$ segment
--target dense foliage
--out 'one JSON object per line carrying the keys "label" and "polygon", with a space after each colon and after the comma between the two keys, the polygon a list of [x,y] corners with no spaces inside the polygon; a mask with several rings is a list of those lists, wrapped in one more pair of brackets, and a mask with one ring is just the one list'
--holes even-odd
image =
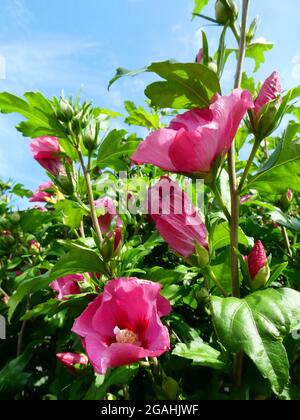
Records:
{"label": "dense foliage", "polygon": [[[195,0],[194,17],[212,21],[220,33],[219,48],[214,55],[209,49],[209,41],[203,31],[203,47],[198,53],[196,62],[184,63],[169,61],[154,63],[140,71],[118,70],[110,86],[123,76],[136,76],[145,70],[162,78],[146,87],[147,102],[145,108],[126,101],[126,116],[71,98],[46,98],[39,92],[27,92],[22,99],[6,92],[0,94],[0,110],[3,114],[18,113],[24,120],[15,128],[30,140],[31,155],[47,172],[50,181],[33,192],[5,180],[0,183],[0,380],[0,399],[57,399],[78,400],[127,399],[300,399],[300,265],[299,242],[300,141],[299,87],[289,91],[281,87],[279,74],[275,72],[262,84],[255,81],[255,73],[265,61],[265,54],[274,45],[256,40],[257,20],[246,26],[248,0],[244,0],[240,13],[232,0],[217,0],[214,18],[200,14],[208,1]],[[222,76],[229,56],[235,52],[238,62],[234,91],[221,92]],[[17,211],[18,196],[39,204],[24,211]],[[242,72],[244,55],[255,63],[253,76]],[[135,127],[142,127],[151,132],[144,141],[135,132]],[[115,118],[123,118],[126,129],[112,129]],[[230,31],[238,43],[229,49],[226,44]],[[196,209],[198,196],[204,200],[201,207]],[[242,16],[241,30],[237,21]],[[164,213],[166,202],[170,212]]]}

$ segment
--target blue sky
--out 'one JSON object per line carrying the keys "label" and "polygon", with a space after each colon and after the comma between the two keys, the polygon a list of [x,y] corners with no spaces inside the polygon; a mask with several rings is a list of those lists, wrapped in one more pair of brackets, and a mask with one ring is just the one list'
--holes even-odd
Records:
{"label": "blue sky", "polygon": [[[68,94],[74,95],[80,91],[83,99],[92,99],[96,105],[121,111],[124,99],[131,99],[141,103],[144,99],[143,90],[151,76],[143,75],[134,79],[123,79],[108,92],[106,88],[117,67],[140,68],[151,62],[173,58],[183,61],[192,61],[200,45],[200,30],[206,22],[198,19],[191,22],[192,0],[1,0],[0,31],[0,56],[6,59],[6,80],[0,80],[0,91],[9,91],[19,95],[27,91],[41,90],[46,96],[59,96],[62,89]],[[258,35],[276,43],[274,50],[267,55],[267,62],[257,74],[257,79],[262,80],[275,69],[279,70],[282,76],[284,87],[288,88],[300,83],[300,68],[299,23],[300,15],[299,0],[288,0],[283,4],[282,0],[250,0],[251,17],[259,15],[262,22]],[[0,177],[6,180],[10,178],[17,182],[21,182],[30,189],[34,189],[46,179],[45,173],[31,158],[28,147],[29,141],[21,136],[13,127],[20,119],[16,116],[0,115]],[[218,40],[218,29],[205,27],[212,50],[216,48]],[[234,71],[233,63],[225,73],[224,82],[225,91],[230,92]],[[204,13],[213,15],[212,7],[208,7]]]}

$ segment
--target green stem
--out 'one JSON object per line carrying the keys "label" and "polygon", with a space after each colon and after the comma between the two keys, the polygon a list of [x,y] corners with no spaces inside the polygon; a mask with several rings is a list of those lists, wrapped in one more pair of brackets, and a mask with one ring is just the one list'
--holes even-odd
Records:
{"label": "green stem", "polygon": [[244,171],[238,188],[239,193],[241,193],[244,187],[244,185],[249,173],[254,160],[258,150],[260,146],[260,141],[256,140],[255,141],[251,153]]}
{"label": "green stem", "polygon": [[206,269],[204,274],[218,287],[218,288],[222,293],[225,296],[223,297],[228,297],[228,295],[226,291],[218,279],[217,279],[210,266],[207,268]]}
{"label": "green stem", "polygon": [[79,229],[81,237],[84,239],[85,239],[85,235],[84,226],[83,220],[81,220]]}
{"label": "green stem", "polygon": [[240,34],[239,36],[238,30],[234,21],[230,26],[231,29],[235,37],[238,44],[240,43]]}
{"label": "green stem", "polygon": [[224,201],[218,188],[216,184],[215,183],[211,185],[211,189],[213,192],[215,196],[215,197],[223,211],[225,215],[229,222],[231,221],[231,216]]}
{"label": "green stem", "polygon": [[95,206],[94,197],[92,187],[90,172],[90,169],[87,169],[85,165],[84,160],[82,153],[78,150],[78,154],[81,165],[86,183],[88,196],[90,207],[91,216],[94,228],[100,245],[103,243],[103,238],[99,223]]}
{"label": "green stem", "polygon": [[[20,331],[18,334],[17,347],[17,357],[19,357],[21,355],[23,346],[23,342],[26,328],[28,321],[26,320],[25,319],[22,323]],[[31,295],[29,294],[27,298],[26,311],[26,312],[30,311],[31,307]]]}
{"label": "green stem", "polygon": [[288,235],[287,230],[283,225],[281,228],[281,229],[284,242],[285,246],[287,250],[288,255],[291,259],[293,256],[292,249],[290,243]]}

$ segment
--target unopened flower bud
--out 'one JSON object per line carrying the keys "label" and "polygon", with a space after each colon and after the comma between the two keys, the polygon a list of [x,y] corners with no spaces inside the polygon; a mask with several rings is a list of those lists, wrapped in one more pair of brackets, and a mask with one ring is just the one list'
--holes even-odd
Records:
{"label": "unopened flower bud", "polygon": [[71,373],[76,375],[82,373],[80,372],[85,371],[89,361],[88,360],[87,356],[83,354],[67,353],[58,353],[56,356],[59,362],[63,364],[69,371]]}
{"label": "unopened flower bud", "polygon": [[13,224],[18,224],[20,222],[21,218],[20,214],[19,212],[15,212],[10,215],[10,219]]}
{"label": "unopened flower bud", "polygon": [[85,130],[84,132],[83,139],[84,146],[90,151],[94,150],[97,146],[99,130],[97,124],[98,123],[91,123]]}
{"label": "unopened flower bud", "polygon": [[74,113],[74,111],[72,105],[66,99],[62,98],[61,99],[59,103],[59,107],[57,111],[57,116],[60,121],[68,123],[69,122],[72,120]]}
{"label": "unopened flower bud", "polygon": [[[57,177],[56,182],[59,187],[59,189],[63,194],[68,195],[72,195],[74,191],[74,187],[73,182],[67,175],[62,174]],[[60,197],[59,194],[56,194],[57,198],[60,199],[58,198],[64,199],[64,196]]]}
{"label": "unopened flower bud", "polygon": [[209,252],[207,248],[197,243],[195,245],[196,251],[195,255],[197,262],[197,266],[200,268],[204,268],[209,264],[210,260],[210,256]]}
{"label": "unopened flower bud", "polygon": [[208,68],[213,71],[213,72],[217,74],[218,72],[218,67],[216,63],[212,61],[208,64]]}
{"label": "unopened flower bud", "polygon": [[248,270],[250,278],[250,286],[252,290],[257,290],[265,286],[268,281],[270,277],[270,270],[266,253],[265,249],[261,241],[258,241],[247,258]]}
{"label": "unopened flower bud", "polygon": [[238,7],[234,0],[217,0],[215,6],[215,14],[217,22],[224,25],[228,23],[229,22],[234,22],[238,17],[239,12]]}
{"label": "unopened flower bud", "polygon": [[260,22],[258,17],[257,17],[255,18],[254,18],[248,30],[246,37],[247,43],[250,44],[253,40],[256,35],[258,28]]}
{"label": "unopened flower bud", "polygon": [[36,255],[40,253],[41,249],[41,244],[39,243],[35,240],[31,240],[31,242],[30,240],[28,244],[29,246],[29,252],[34,255]]}
{"label": "unopened flower bud", "polygon": [[163,380],[162,385],[162,389],[164,393],[168,400],[177,400],[179,393],[180,390],[178,382],[174,379],[166,376]]}
{"label": "unopened flower bud", "polygon": [[209,291],[205,288],[200,288],[196,293],[196,299],[200,307],[205,307],[205,305],[209,302],[210,298]]}
{"label": "unopened flower bud", "polygon": [[285,210],[288,210],[291,205],[291,204],[293,200],[293,192],[290,188],[287,192],[282,195],[280,205],[281,203],[281,207]]}

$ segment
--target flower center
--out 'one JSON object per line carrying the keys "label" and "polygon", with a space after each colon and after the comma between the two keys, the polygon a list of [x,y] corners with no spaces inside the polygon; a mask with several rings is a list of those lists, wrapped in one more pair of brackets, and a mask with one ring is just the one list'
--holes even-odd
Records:
{"label": "flower center", "polygon": [[117,343],[130,344],[140,346],[141,344],[142,343],[138,340],[138,336],[134,332],[127,329],[125,329],[121,330],[119,327],[115,327],[114,331],[114,335],[115,333]]}

